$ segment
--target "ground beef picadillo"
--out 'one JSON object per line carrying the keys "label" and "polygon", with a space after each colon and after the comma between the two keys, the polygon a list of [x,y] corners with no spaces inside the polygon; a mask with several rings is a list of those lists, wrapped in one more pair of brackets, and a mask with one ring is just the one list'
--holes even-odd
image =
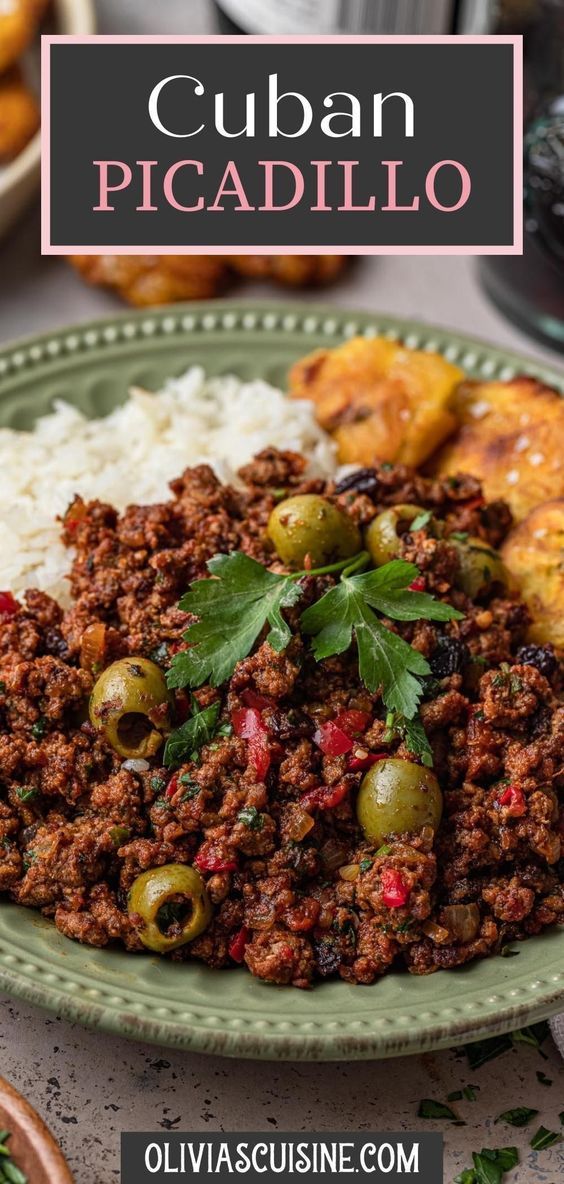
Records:
{"label": "ground beef picadillo", "polygon": [[[453,586],[458,560],[450,535],[468,532],[497,547],[511,523],[504,504],[484,505],[478,481],[468,477],[434,482],[401,467],[382,466],[353,474],[338,486],[304,478],[305,460],[296,454],[266,450],[241,471],[242,487],[223,486],[206,465],[189,470],[171,484],[173,498],[165,504],[129,507],[121,516],[109,505],[75,499],[63,521],[64,539],[75,551],[70,577],[73,603],[67,612],[41,591],[28,591],[19,606],[0,599],[0,889],[18,904],[42,910],[67,937],[96,946],[120,943],[133,952],[144,949],[127,908],[128,890],[141,871],[173,862],[232,869],[203,872],[214,913],[206,932],[171,955],[178,960],[199,959],[218,969],[244,962],[253,975],[270,982],[306,987],[331,975],[367,985],[394,966],[419,974],[481,958],[564,919],[564,901],[559,871],[562,819],[557,796],[564,748],[564,711],[559,701],[561,669],[550,649],[524,646],[529,616],[517,594],[485,594],[474,603]],[[249,761],[247,741],[235,733],[221,734],[172,774],[155,758],[149,771],[129,769],[88,721],[87,703],[95,676],[84,661],[84,631],[96,621],[104,624],[104,665],[128,654],[149,657],[165,669],[181,646],[188,619],[177,603],[192,580],[206,576],[205,561],[215,553],[239,550],[280,571],[264,528],[281,491],[327,493],[362,527],[387,505],[409,502],[429,509],[446,524],[442,539],[424,529],[402,534],[400,555],[417,563],[428,590],[465,612],[463,621],[389,624],[428,658],[434,677],[428,681],[421,713],[445,802],[439,830],[391,837],[378,852],[365,840],[355,818],[355,798],[363,773],[351,770],[351,755],[326,756],[314,742],[316,728],[348,709],[368,713],[369,722],[352,755],[380,752],[413,760],[400,736],[388,734],[382,700],[361,684],[354,645],[345,655],[316,663],[297,629],[298,614],[332,582],[331,576],[305,578],[301,604],[284,612],[295,634],[285,653],[275,653],[264,640],[238,664],[227,686],[195,691],[200,709],[219,699],[224,722],[248,701],[260,702],[271,765],[262,781]],[[311,830],[299,838],[300,798],[319,786],[348,788],[332,808],[314,810]],[[476,905],[480,920],[471,939],[456,938],[449,927],[452,905]],[[408,892],[404,905],[389,906],[383,886],[390,869],[399,872]],[[188,696],[176,694],[176,723],[186,717]],[[259,828],[240,821],[240,813],[262,820]]]}

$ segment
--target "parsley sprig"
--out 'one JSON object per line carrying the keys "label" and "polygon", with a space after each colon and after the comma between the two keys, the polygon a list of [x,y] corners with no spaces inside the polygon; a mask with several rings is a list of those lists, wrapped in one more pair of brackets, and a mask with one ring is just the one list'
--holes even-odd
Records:
{"label": "parsley sprig", "polygon": [[381,617],[399,621],[431,620],[444,621],[461,618],[456,610],[428,594],[409,589],[419,570],[414,565],[397,559],[373,571],[364,571],[370,557],[364,551],[350,560],[308,573],[275,574],[248,556],[237,552],[213,557],[207,564],[211,577],[194,582],[180,602],[181,609],[197,618],[183,635],[190,648],[175,655],[167,677],[170,688],[196,687],[208,680],[215,687],[230,679],[237,663],[248,655],[267,623],[270,627],[266,639],[278,653],[288,646],[292,634],[281,610],[295,605],[303,593],[298,581],[306,574],[339,573],[338,582],[300,616],[300,629],[312,639],[312,651],[317,661],[347,651],[355,638],[358,649],[360,677],[371,692],[381,691],[385,706],[408,721],[414,719],[422,693],[421,679],[431,672],[425,657],[384,624]]}

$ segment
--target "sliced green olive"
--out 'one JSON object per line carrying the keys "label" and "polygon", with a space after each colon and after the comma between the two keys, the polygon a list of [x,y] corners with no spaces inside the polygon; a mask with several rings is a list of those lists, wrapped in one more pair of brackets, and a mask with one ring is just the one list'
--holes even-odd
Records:
{"label": "sliced green olive", "polygon": [[400,540],[398,529],[400,523],[405,522],[407,526],[420,515],[425,512],[421,507],[411,504],[398,504],[385,510],[375,517],[367,528],[365,534],[365,545],[375,565],[382,566],[398,556],[400,548]]}
{"label": "sliced green olive", "polygon": [[89,711],[91,723],[100,731],[117,753],[125,758],[145,758],[153,756],[157,752],[170,728],[170,712],[172,700],[162,670],[153,662],[143,658],[134,657],[118,660],[104,670],[95,684],[90,699]]}
{"label": "sliced green olive", "polygon": [[391,834],[416,833],[428,824],[437,830],[442,814],[442,794],[436,777],[431,771],[412,762],[395,758],[390,758],[377,762],[366,774],[361,782],[356,805],[357,818],[366,838],[379,845]]}
{"label": "sliced green olive", "polygon": [[307,555],[313,567],[318,567],[350,557],[359,552],[362,546],[360,532],[350,517],[336,505],[322,496],[313,494],[303,494],[286,499],[273,509],[268,522],[267,533],[273,544],[279,557],[285,565],[296,570],[302,569]]}
{"label": "sliced green olive", "polygon": [[139,938],[146,947],[158,953],[166,953],[192,941],[204,931],[211,920],[212,908],[203,880],[196,868],[181,864],[169,864],[147,870],[137,877],[130,890],[128,900],[128,914],[140,916],[145,925],[137,930]]}
{"label": "sliced green olive", "polygon": [[510,583],[510,577],[499,553],[478,537],[470,537],[464,542],[452,539],[448,541],[454,542],[459,554],[459,568],[456,580],[456,585],[472,599],[488,590],[492,584],[499,584],[507,588]]}

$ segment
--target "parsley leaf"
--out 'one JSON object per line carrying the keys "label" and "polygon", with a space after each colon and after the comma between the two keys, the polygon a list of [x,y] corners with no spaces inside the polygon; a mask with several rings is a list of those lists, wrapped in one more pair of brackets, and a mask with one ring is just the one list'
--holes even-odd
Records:
{"label": "parsley leaf", "polygon": [[530,1141],[530,1147],[534,1150],[543,1150],[548,1148],[561,1141],[562,1135],[557,1132],[553,1132],[541,1125]]}
{"label": "parsley leaf", "polygon": [[483,1148],[481,1152],[472,1154],[474,1166],[475,1184],[501,1184],[504,1173],[510,1171],[519,1161],[519,1156],[516,1147],[507,1147],[509,1148],[491,1149]]}
{"label": "parsley leaf", "polygon": [[242,823],[253,831],[261,831],[264,825],[264,816],[255,806],[246,806],[237,815],[238,821]]}
{"label": "parsley leaf", "polygon": [[432,1099],[421,1099],[417,1113],[418,1117],[430,1119],[445,1119],[453,1121],[458,1121],[457,1116],[451,1108],[445,1104],[436,1101]]}
{"label": "parsley leaf", "polygon": [[495,1123],[504,1122],[515,1127],[525,1127],[539,1112],[538,1110],[523,1106],[505,1111],[499,1114],[495,1120]]}
{"label": "parsley leaf", "polygon": [[449,620],[461,616],[451,606],[435,600],[429,594],[410,591],[408,586],[418,574],[417,567],[402,560],[394,560],[379,569],[356,575],[342,574],[339,582],[301,615],[302,630],[313,637],[313,654],[319,660],[347,651],[352,642],[353,632],[358,646],[360,676],[369,690],[375,693],[380,687],[384,703],[389,710],[398,711],[407,720],[414,718],[423,690],[419,679],[430,673],[430,668],[425,658],[398,635],[386,628],[376,615],[375,610],[392,619],[405,621],[418,619]]}
{"label": "parsley leaf", "polygon": [[431,768],[433,767],[433,753],[426,733],[421,720],[419,716],[415,716],[412,720],[406,720],[398,727],[402,733],[407,748],[411,755],[418,756],[424,766]]}
{"label": "parsley leaf", "polygon": [[196,712],[168,737],[165,747],[163,759],[166,766],[171,767],[178,766],[184,758],[192,759],[202,746],[213,738],[220,710],[220,703],[216,702],[201,711]]}
{"label": "parsley leaf", "polygon": [[167,676],[170,688],[195,687],[207,681],[218,687],[230,677],[238,661],[247,656],[266,623],[271,626],[267,639],[276,651],[284,650],[291,638],[291,631],[281,615],[281,609],[295,604],[303,592],[291,577],[277,575],[243,553],[234,552],[229,555],[216,554],[207,564],[212,578],[195,581],[180,602],[180,608],[199,618],[185,631],[184,638],[191,647],[175,655]]}

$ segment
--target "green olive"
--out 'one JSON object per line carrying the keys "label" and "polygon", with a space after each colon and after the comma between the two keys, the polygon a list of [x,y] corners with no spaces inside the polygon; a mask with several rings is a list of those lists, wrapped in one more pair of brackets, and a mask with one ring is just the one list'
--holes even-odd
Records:
{"label": "green olive", "polygon": [[168,864],[145,871],[136,878],[129,892],[128,901],[128,915],[138,914],[142,919],[145,926],[137,931],[140,939],[147,948],[159,953],[171,951],[193,940],[205,930],[212,916],[212,907],[201,875],[194,867],[181,864]]}
{"label": "green olive", "polygon": [[419,515],[425,513],[421,507],[411,504],[399,504],[388,508],[371,521],[365,533],[365,545],[370,554],[375,565],[380,567],[398,556],[400,548],[400,540],[398,531],[399,523],[404,522],[408,525]]}
{"label": "green olive", "polygon": [[509,574],[498,552],[478,537],[470,537],[464,542],[452,539],[448,541],[454,542],[459,554],[459,568],[456,579],[456,585],[472,599],[486,591],[495,583],[508,588],[510,581]]}
{"label": "green olive", "polygon": [[96,682],[91,695],[89,709],[91,723],[100,731],[118,754],[126,758],[144,758],[152,756],[158,751],[166,734],[170,729],[170,711],[172,699],[162,671],[155,663],[144,658],[133,657],[118,660],[105,669]]}
{"label": "green olive", "polygon": [[322,496],[313,494],[295,495],[279,503],[271,513],[268,523],[267,533],[283,563],[294,570],[302,569],[307,555],[314,568],[351,557],[360,551],[362,546],[360,532],[350,517],[336,505]]}
{"label": "green olive", "polygon": [[437,779],[431,771],[407,760],[391,758],[377,762],[366,774],[361,782],[356,805],[357,819],[367,838],[379,846],[388,835],[419,832],[427,824],[437,829],[442,815],[442,795]]}

